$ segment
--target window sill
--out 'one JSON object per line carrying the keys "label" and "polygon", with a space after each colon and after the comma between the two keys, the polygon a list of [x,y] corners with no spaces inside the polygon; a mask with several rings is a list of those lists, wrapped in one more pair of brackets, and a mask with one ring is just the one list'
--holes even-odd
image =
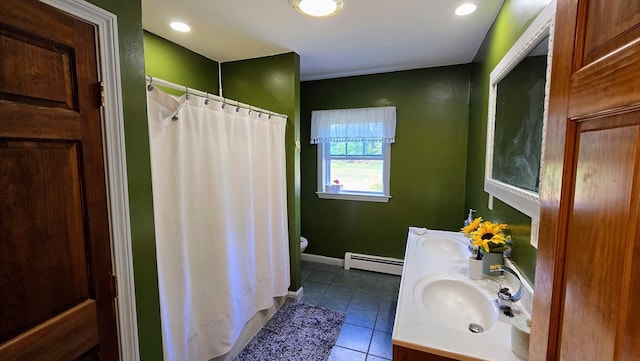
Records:
{"label": "window sill", "polygon": [[357,201],[376,202],[380,202],[387,203],[391,196],[381,195],[375,195],[359,193],[339,192],[334,193],[330,192],[316,192],[317,196],[322,199],[331,199],[346,200]]}

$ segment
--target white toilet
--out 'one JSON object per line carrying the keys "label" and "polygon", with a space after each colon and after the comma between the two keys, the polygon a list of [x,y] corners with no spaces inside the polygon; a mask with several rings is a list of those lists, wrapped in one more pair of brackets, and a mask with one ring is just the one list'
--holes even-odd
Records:
{"label": "white toilet", "polygon": [[308,240],[304,237],[301,236],[300,239],[300,249],[301,253],[303,253],[308,245]]}

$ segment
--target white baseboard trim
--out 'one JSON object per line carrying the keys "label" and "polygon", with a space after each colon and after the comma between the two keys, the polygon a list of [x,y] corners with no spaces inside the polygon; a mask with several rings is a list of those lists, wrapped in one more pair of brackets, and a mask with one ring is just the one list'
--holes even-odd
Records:
{"label": "white baseboard trim", "polygon": [[394,258],[377,256],[375,255],[361,254],[349,252],[345,252],[344,267],[346,270],[353,269],[358,269],[401,276],[403,271],[404,260]]}
{"label": "white baseboard trim", "polygon": [[343,259],[324,256],[305,253],[301,253],[301,260],[306,261],[320,263],[337,266],[344,267],[344,261]]}

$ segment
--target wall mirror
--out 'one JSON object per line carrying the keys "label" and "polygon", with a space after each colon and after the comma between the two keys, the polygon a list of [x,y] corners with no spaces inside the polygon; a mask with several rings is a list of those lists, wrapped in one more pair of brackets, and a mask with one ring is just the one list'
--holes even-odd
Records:
{"label": "wall mirror", "polygon": [[555,1],[551,1],[542,11],[494,69],[490,76],[489,103],[485,178],[484,189],[489,195],[489,208],[492,209],[493,197],[497,198],[528,216],[532,218],[531,244],[537,248],[538,225],[540,216],[540,205],[539,190],[543,162],[544,134],[547,115],[547,111],[550,75],[553,23],[555,12]]}

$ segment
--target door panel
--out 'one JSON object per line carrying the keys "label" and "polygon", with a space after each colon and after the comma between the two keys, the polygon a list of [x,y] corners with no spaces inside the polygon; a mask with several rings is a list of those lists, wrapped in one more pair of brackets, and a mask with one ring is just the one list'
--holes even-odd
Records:
{"label": "door panel", "polygon": [[614,360],[616,342],[620,343],[622,335],[617,330],[619,319],[628,317],[624,308],[629,300],[626,291],[633,280],[622,277],[635,259],[625,257],[628,252],[633,250],[635,222],[629,222],[628,215],[631,208],[637,207],[633,194],[637,193],[634,183],[637,172],[639,141],[639,125],[613,128],[606,128],[621,122],[618,118],[634,119],[635,113],[596,120],[581,124],[578,132],[574,195],[567,242],[564,308],[561,324],[561,360]]}
{"label": "door panel", "polygon": [[[84,241],[83,218],[78,159],[78,145],[71,143],[2,141],[0,145],[0,187],[3,191],[2,196],[3,212],[12,216],[0,218],[0,237],[4,240],[0,245],[0,278],[5,281],[0,286],[0,294],[5,295],[0,304],[0,340],[5,341],[45,320],[52,315],[70,308],[89,297],[91,287],[87,273],[86,249]],[[40,208],[39,204],[49,205]]]}
{"label": "door panel", "polygon": [[[43,106],[56,106],[68,109],[77,109],[74,93],[72,74],[74,73],[72,68],[74,60],[69,47],[51,42],[45,39],[32,36],[27,36],[6,26],[0,28],[0,51],[3,55],[3,60],[0,64],[0,75],[5,80],[0,85],[0,95],[5,99],[14,100],[24,103],[37,104]],[[51,64],[50,68],[30,67],[32,63]],[[27,63],[25,59],[33,59]]]}
{"label": "door panel", "polygon": [[570,112],[567,117],[574,119],[604,111],[622,109],[632,106],[640,106],[638,95],[640,91],[640,82],[637,78],[640,73],[640,63],[638,59],[640,55],[640,41],[630,45],[624,51],[612,54],[608,57],[581,69],[573,74],[571,85]]}
{"label": "door panel", "polygon": [[583,13],[582,18],[586,20],[584,28],[584,65],[588,64],[620,47],[629,43],[640,36],[640,27],[637,26],[640,22],[640,2],[633,0],[614,1],[598,0],[585,1],[583,0],[580,5]]}
{"label": "door panel", "polygon": [[530,360],[640,360],[640,314],[635,307],[640,299],[640,237],[640,65],[640,1],[578,0],[557,0],[548,123],[545,135],[545,167],[541,184],[541,219],[530,348]]}
{"label": "door panel", "polygon": [[22,360],[66,360],[83,359],[82,354],[96,354],[99,341],[99,333],[97,327],[97,314],[95,301],[88,300],[62,313],[31,329],[18,337],[14,338],[2,346],[3,361]]}
{"label": "door panel", "polygon": [[0,6],[0,320],[0,360],[114,360],[118,358],[118,346],[108,217],[100,113],[96,90],[98,78],[94,27],[35,0],[1,0]]}

